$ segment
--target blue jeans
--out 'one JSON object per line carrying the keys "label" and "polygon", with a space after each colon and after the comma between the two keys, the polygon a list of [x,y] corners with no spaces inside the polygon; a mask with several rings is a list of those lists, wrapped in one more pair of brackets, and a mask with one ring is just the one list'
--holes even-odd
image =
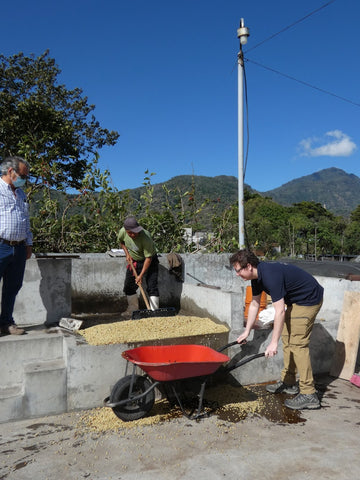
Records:
{"label": "blue jeans", "polygon": [[14,324],[13,315],[14,306],[16,297],[22,285],[26,262],[26,246],[24,245],[11,246],[0,242],[0,278],[3,282],[1,304],[0,327],[2,329]]}

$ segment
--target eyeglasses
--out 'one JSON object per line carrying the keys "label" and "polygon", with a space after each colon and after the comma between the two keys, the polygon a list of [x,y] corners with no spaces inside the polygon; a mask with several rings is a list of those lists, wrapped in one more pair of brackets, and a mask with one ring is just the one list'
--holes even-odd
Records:
{"label": "eyeglasses", "polygon": [[238,269],[234,267],[235,272],[238,273],[239,273],[243,270],[247,268],[247,265]]}

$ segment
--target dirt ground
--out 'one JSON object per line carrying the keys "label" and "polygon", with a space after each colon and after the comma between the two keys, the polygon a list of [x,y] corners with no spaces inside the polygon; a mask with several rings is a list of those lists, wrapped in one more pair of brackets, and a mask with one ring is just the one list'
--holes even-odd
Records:
{"label": "dirt ground", "polygon": [[[120,480],[143,479],[175,480],[182,479],[209,480],[223,478],[254,480],[289,480],[325,479],[348,480],[357,478],[360,467],[359,439],[360,435],[360,389],[347,381],[323,376],[316,379],[322,405],[320,410],[306,410],[294,413],[283,407],[284,395],[272,395],[267,393],[264,385],[254,386],[251,393],[254,399],[261,399],[263,407],[254,412],[250,410],[244,415],[236,416],[233,411],[225,415],[223,410],[217,410],[199,421],[190,420],[179,413],[162,417],[159,422],[148,425],[122,422],[115,417],[111,409],[98,409],[93,411],[82,411],[15,422],[0,424],[0,480],[56,479]],[[89,419],[100,415],[105,410],[114,419],[115,430],[96,431],[89,428]]]}

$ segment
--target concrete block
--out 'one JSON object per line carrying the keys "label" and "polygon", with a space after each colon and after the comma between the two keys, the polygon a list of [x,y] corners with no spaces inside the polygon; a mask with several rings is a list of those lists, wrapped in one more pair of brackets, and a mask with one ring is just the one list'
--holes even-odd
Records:
{"label": "concrete block", "polygon": [[0,423],[3,423],[14,420],[18,420],[24,418],[24,414],[22,406],[23,402],[23,394],[24,396],[22,385],[11,385],[13,386],[0,387]]}
{"label": "concrete block", "polygon": [[0,374],[0,385],[5,386],[9,386],[22,383],[23,379],[23,363],[40,359],[45,360],[50,360],[56,358],[61,358],[63,355],[63,337],[62,333],[55,333],[51,334],[35,331],[21,336],[13,336],[9,335],[0,338],[0,363],[1,367]]}
{"label": "concrete block", "polygon": [[183,287],[181,299],[181,308],[195,316],[207,317],[211,319],[225,324],[230,327],[232,318],[232,309],[233,293],[185,283]]}
{"label": "concrete block", "polygon": [[27,261],[26,266],[23,285],[16,299],[14,313],[14,318],[16,323],[23,326],[30,325],[40,325],[45,323],[48,325],[56,323],[63,317],[67,317],[71,315],[71,259],[32,258]]}
{"label": "concrete block", "polygon": [[111,386],[115,384],[118,379],[122,378],[125,370],[126,362],[120,354],[129,347],[123,344],[96,346],[84,344],[80,345],[76,344],[75,338],[67,337],[66,342],[67,347],[65,352],[67,365],[67,407],[68,411],[86,408],[91,408],[98,407],[103,405],[103,400],[109,395]]}
{"label": "concrete block", "polygon": [[65,412],[67,409],[66,380],[67,376],[65,363],[63,359],[58,359],[54,360],[29,362],[24,364],[24,418]]}

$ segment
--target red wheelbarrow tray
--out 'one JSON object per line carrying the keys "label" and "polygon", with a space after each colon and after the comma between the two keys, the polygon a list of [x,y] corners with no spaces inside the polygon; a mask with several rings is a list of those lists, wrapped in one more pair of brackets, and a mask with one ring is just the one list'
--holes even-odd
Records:
{"label": "red wheelbarrow tray", "polygon": [[121,354],[125,359],[137,365],[152,378],[157,381],[170,381],[213,374],[222,364],[231,360],[227,355],[216,351],[209,347],[200,345],[189,345],[148,346],[139,347],[125,351]]}

